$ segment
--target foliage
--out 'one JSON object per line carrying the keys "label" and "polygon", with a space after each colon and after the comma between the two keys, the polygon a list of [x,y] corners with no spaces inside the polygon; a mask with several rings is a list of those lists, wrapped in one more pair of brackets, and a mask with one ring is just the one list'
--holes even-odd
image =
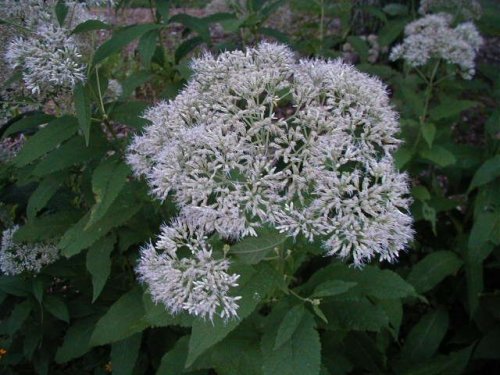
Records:
{"label": "foliage", "polygon": [[[379,2],[381,6],[366,5],[367,1],[245,1],[245,13],[233,10],[197,17],[173,9],[166,0],[149,1],[154,18],[150,23],[117,26],[105,21],[87,21],[74,27],[72,34],[107,35],[88,61],[86,81],[76,85],[71,98],[73,105],[64,115],[47,106],[24,112],[13,102],[0,131],[2,142],[19,137],[27,139],[15,157],[0,160],[0,217],[2,230],[20,224],[14,239],[21,242],[46,242],[57,245],[63,256],[37,274],[0,275],[0,373],[5,374],[99,374],[113,371],[119,374],[287,374],[316,375],[360,373],[431,374],[487,373],[498,371],[500,358],[500,278],[500,146],[500,79],[497,66],[484,59],[478,64],[476,76],[468,82],[453,74],[453,68],[438,60],[414,70],[400,61],[390,63],[387,49],[402,40],[404,26],[418,17],[418,2]],[[171,316],[162,305],[154,303],[134,272],[140,248],[178,212],[170,197],[161,203],[150,196],[144,181],[134,178],[123,158],[132,133],[141,131],[146,122],[140,115],[154,101],[174,97],[190,75],[189,59],[204,47],[214,51],[238,48],[264,38],[285,41],[301,55],[325,58],[342,56],[344,43],[349,42],[357,57],[357,68],[378,77],[388,85],[393,103],[400,115],[402,145],[396,153],[397,165],[411,178],[416,239],[396,264],[379,263],[358,269],[324,256],[320,243],[288,239],[265,227],[256,237],[229,244],[234,256],[230,270],[241,274],[237,294],[242,296],[238,319],[205,321],[183,313]],[[476,23],[484,38],[500,35],[500,9],[494,1],[483,1],[483,17]],[[282,15],[283,6],[289,6],[298,27],[279,29],[271,22]],[[376,63],[368,60],[370,45],[360,34],[377,34],[381,51]],[[215,236],[209,239],[216,252],[223,253],[229,245]],[[107,95],[112,80],[119,80],[123,89],[118,96]],[[174,27],[182,30],[182,39],[174,42],[167,40]],[[118,2],[117,13],[127,8],[127,1]],[[213,34],[216,27],[223,27],[222,37]]]}

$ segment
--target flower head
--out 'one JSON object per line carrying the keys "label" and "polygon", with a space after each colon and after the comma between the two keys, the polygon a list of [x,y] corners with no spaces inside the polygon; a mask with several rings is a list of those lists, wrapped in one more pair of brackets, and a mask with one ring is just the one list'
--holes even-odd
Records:
{"label": "flower head", "polygon": [[163,303],[172,314],[184,311],[195,316],[212,320],[217,315],[224,319],[228,319],[237,316],[237,301],[241,298],[229,295],[231,288],[236,287],[239,275],[228,273],[229,261],[225,259],[215,259],[212,255],[212,249],[199,229],[194,228],[182,220],[177,220],[170,226],[163,226],[158,241],[154,244],[148,244],[141,251],[141,258],[137,269],[140,279],[146,283],[154,301]]}
{"label": "flower head", "polygon": [[449,14],[441,13],[440,14],[428,15],[407,25],[405,29],[405,38],[402,44],[397,45],[391,50],[390,60],[404,59],[410,66],[415,67],[424,65],[431,59],[442,59],[451,64],[456,64],[460,68],[461,74],[465,79],[471,79],[475,72],[475,65],[474,61],[477,53],[482,43],[482,39],[473,23],[469,22],[463,23],[454,28],[450,26],[452,18]]}
{"label": "flower head", "polygon": [[14,234],[19,229],[18,225],[11,228],[4,230],[2,234],[2,239],[0,251],[0,268],[1,272],[7,275],[15,275],[26,272],[38,273],[45,266],[56,261],[59,257],[59,250],[54,246],[49,244],[35,243],[37,244],[16,243],[13,238]]}
{"label": "flower head", "polygon": [[310,239],[317,237],[323,238],[327,253],[351,258],[357,265],[378,256],[392,261],[412,237],[411,219],[407,212],[409,203],[406,177],[396,171],[391,154],[400,142],[395,138],[398,127],[397,116],[391,108],[384,86],[381,82],[339,61],[304,60],[298,61],[289,49],[282,45],[263,43],[246,51],[225,52],[216,58],[208,54],[193,62],[194,77],[175,100],[158,104],[147,112],[146,116],[151,122],[142,135],[136,136],[129,149],[128,160],[136,174],[146,176],[154,194],[162,200],[171,194],[181,209],[181,214],[206,233],[216,232],[232,241],[254,233],[257,227],[268,224],[291,236],[303,235]]}

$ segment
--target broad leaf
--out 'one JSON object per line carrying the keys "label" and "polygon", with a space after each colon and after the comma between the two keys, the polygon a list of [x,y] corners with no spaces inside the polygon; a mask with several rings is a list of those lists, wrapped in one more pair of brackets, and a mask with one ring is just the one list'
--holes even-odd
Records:
{"label": "broad leaf", "polygon": [[142,337],[142,333],[138,333],[134,335],[121,341],[112,344],[111,349],[111,355],[112,371],[117,374],[124,375],[132,375],[134,372],[134,367],[139,355],[139,350],[141,345]]}
{"label": "broad leaf", "polygon": [[92,304],[98,298],[108,278],[111,271],[111,262],[110,255],[113,250],[116,237],[112,235],[112,236],[105,237],[98,241],[92,246],[89,249],[86,259],[86,267],[92,277],[93,291]]}

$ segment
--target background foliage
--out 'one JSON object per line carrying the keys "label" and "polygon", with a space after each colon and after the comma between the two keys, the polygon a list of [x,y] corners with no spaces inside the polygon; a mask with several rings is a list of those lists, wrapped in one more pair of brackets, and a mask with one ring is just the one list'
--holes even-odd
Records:
{"label": "background foliage", "polygon": [[[368,61],[369,45],[360,35],[377,34],[380,47],[389,47],[401,39],[404,26],[416,17],[417,2],[381,2],[377,7],[367,2],[309,0],[274,1],[250,0],[244,12],[235,11],[196,16],[175,9],[176,2],[161,1],[135,2],[125,0],[118,4],[116,13],[133,6],[151,6],[153,22],[119,26],[90,20],[76,27],[75,34],[109,30],[106,38],[93,55],[86,84],[74,88],[74,114],[61,116],[40,112],[16,113],[1,128],[2,138],[24,134],[28,139],[15,158],[0,165],[1,219],[4,228],[19,222],[18,241],[54,241],[65,256],[36,275],[0,276],[0,371],[4,374],[97,374],[111,372],[118,374],[276,374],[327,375],[356,373],[435,374],[490,373],[500,370],[500,277],[500,147],[500,75],[493,61],[481,57],[475,78],[469,82],[448,75],[447,67],[439,64],[434,77],[431,66],[420,75],[399,63],[390,63],[384,51],[375,63]],[[161,204],[149,196],[145,182],[134,180],[122,157],[130,135],[146,124],[141,112],[156,99],[174,97],[189,76],[189,58],[204,48],[217,51],[242,47],[266,37],[286,43],[302,55],[332,58],[341,56],[344,43],[349,42],[359,69],[380,77],[389,86],[393,103],[399,112],[404,144],[397,153],[397,165],[411,176],[416,239],[397,264],[374,264],[358,270],[322,255],[321,246],[303,241],[293,242],[272,231],[262,230],[257,238],[245,239],[231,248],[237,259],[234,266],[240,274],[241,320],[204,322],[187,315],[170,316],[161,305],[155,305],[134,276],[139,247],[155,235],[160,224],[176,214],[172,201]],[[484,37],[500,37],[500,9],[494,1],[485,1],[478,25]],[[114,101],[102,96],[112,78],[120,80],[124,92]],[[287,4],[295,16],[293,24],[278,28],[282,6]],[[172,38],[172,29],[179,30],[180,39]],[[262,262],[265,256],[274,256],[275,262]]]}

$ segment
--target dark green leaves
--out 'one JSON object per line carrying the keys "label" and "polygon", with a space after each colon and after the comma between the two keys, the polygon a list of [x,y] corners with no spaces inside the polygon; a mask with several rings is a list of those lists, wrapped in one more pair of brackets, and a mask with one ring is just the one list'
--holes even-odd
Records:
{"label": "dark green leaves", "polygon": [[78,123],[84,135],[86,144],[87,145],[89,144],[89,140],[91,120],[91,115],[90,100],[88,91],[86,87],[83,83],[78,83],[74,89],[74,99],[75,105],[76,115],[78,119]]}
{"label": "dark green leaves", "polygon": [[27,140],[23,147],[14,160],[15,164],[20,167],[26,165],[54,149],[62,142],[66,140],[76,133],[77,129],[77,119],[71,116],[64,116],[50,122],[47,126],[41,129],[34,135]]}
{"label": "dark green leaves", "polygon": [[94,55],[93,63],[98,64],[111,55],[120,51],[124,47],[135,39],[140,37],[146,33],[153,30],[160,29],[163,25],[149,24],[141,24],[139,25],[129,26],[119,30],[108,40],[101,45],[97,50]]}
{"label": "dark green leaves", "polygon": [[110,256],[114,246],[115,240],[114,236],[108,236],[98,241],[92,246],[90,248],[87,254],[86,261],[86,266],[92,277],[93,291],[92,303],[96,300],[100,294],[108,278],[111,271],[111,261]]}
{"label": "dark green leaves", "polygon": [[286,314],[284,319],[279,326],[276,318],[271,320],[272,324],[267,325],[261,344],[261,348],[263,357],[263,362],[262,366],[264,375],[273,375],[277,374],[286,375],[318,375],[320,370],[321,348],[318,332],[316,331],[314,317],[308,312],[298,308],[290,315]]}
{"label": "dark green leaves", "polygon": [[142,289],[136,287],[124,295],[113,304],[102,318],[97,323],[91,337],[90,341],[92,345],[102,345],[119,341],[124,339],[134,334],[142,331],[146,326],[140,321],[144,314],[144,309],[142,305]]}
{"label": "dark green leaves", "polygon": [[500,155],[497,155],[492,158],[484,162],[474,175],[468,190],[469,192],[476,188],[486,184],[494,180],[500,176]]}
{"label": "dark green leaves", "polygon": [[438,251],[430,254],[413,266],[412,270],[408,276],[407,281],[414,286],[416,291],[419,293],[425,293],[433,288],[447,276],[456,274],[462,265],[463,262],[451,251]]}

